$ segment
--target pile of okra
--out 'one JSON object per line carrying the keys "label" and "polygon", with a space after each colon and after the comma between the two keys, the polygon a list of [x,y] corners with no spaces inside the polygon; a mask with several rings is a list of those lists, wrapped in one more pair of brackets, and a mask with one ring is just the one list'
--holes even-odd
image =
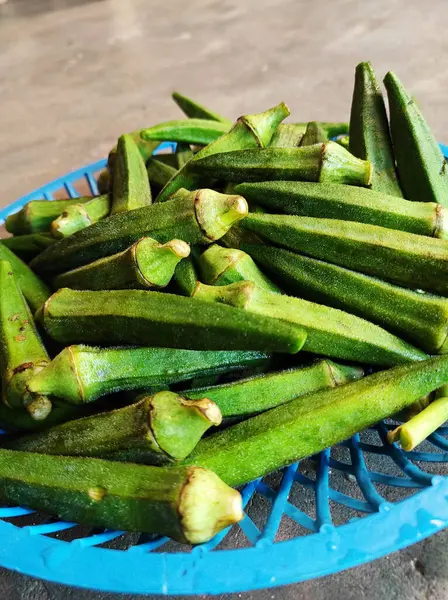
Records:
{"label": "pile of okra", "polygon": [[[3,499],[91,526],[163,534],[185,543],[201,543],[242,518],[241,497],[236,487],[339,442],[389,416],[401,417],[401,424],[389,433],[389,441],[411,451],[448,418],[448,167],[440,149],[419,107],[393,72],[384,77],[385,96],[369,62],[357,65],[349,123],[284,121],[290,114],[285,103],[232,121],[176,92],[172,97],[186,117],[122,135],[108,157],[107,168],[97,176],[100,195],[50,201],[35,199],[7,218],[6,229],[11,235],[0,242],[0,349],[2,385],[0,424],[6,430],[0,451],[0,491]],[[153,154],[162,141],[176,142],[176,152]]]}

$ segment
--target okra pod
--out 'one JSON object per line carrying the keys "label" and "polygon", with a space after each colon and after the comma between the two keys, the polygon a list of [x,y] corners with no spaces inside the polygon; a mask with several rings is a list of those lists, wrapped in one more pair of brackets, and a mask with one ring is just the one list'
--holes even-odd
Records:
{"label": "okra pod", "polygon": [[250,415],[268,410],[299,397],[324,388],[338,386],[363,377],[363,370],[359,367],[340,365],[329,360],[321,360],[311,366],[284,371],[264,374],[246,379],[220,385],[189,390],[184,392],[189,398],[198,399],[205,396],[213,400],[219,407],[223,417],[233,417]]}
{"label": "okra pod", "polygon": [[194,155],[189,143],[179,142],[176,147],[175,155],[177,159],[177,165],[178,169],[182,168]]}
{"label": "okra pod", "polygon": [[383,96],[370,62],[362,62],[357,65],[355,72],[355,80],[351,110],[349,149],[351,153],[360,158],[372,162],[372,190],[393,196],[403,197],[398,180],[395,168],[395,162],[389,128]]}
{"label": "okra pod", "polygon": [[241,196],[221,194],[210,189],[203,189],[190,192],[181,189],[172,200],[163,204],[156,204],[126,213],[111,216],[93,225],[86,230],[80,231],[66,239],[61,240],[46,250],[32,261],[32,266],[36,271],[50,273],[63,272],[90,263],[97,259],[117,253],[124,250],[143,236],[153,237],[163,243],[175,238],[194,244],[208,244],[223,236],[233,224],[245,217],[248,211],[247,203]]}
{"label": "okra pod", "polygon": [[264,275],[256,265],[251,257],[241,250],[224,248],[216,244],[210,246],[202,254],[198,262],[201,279],[205,284],[220,286],[246,280],[254,282],[261,288],[272,292],[281,293],[280,289]]}
{"label": "okra pod", "polygon": [[[448,293],[448,241],[361,223],[340,220],[282,215],[250,214],[242,223],[243,227],[278,245],[358,271],[383,278],[407,287],[432,291],[444,294]],[[46,253],[56,246],[52,246]]]}
{"label": "okra pod", "polygon": [[20,408],[25,406],[32,417],[37,420],[43,420],[51,410],[51,403],[45,395],[28,393],[26,385],[30,378],[49,363],[49,359],[35,326],[32,315],[15,278],[10,264],[2,259],[0,265],[0,361],[2,372],[2,400],[9,408]]}
{"label": "okra pod", "polygon": [[133,210],[150,205],[152,201],[151,191],[145,164],[137,145],[131,136],[125,134],[120,137],[118,141],[114,167],[112,198],[112,202],[110,210],[110,214],[116,214]]}
{"label": "okra pod", "polygon": [[70,206],[83,203],[91,199],[89,197],[54,200],[50,201],[46,200],[34,200],[29,202],[19,211],[7,217],[5,227],[8,232],[16,235],[27,234],[50,231],[51,223],[63,212]]}
{"label": "okra pod", "polygon": [[304,134],[306,129],[305,125],[301,123],[280,123],[277,128],[272,137],[269,147],[281,148],[296,147],[300,146]]}
{"label": "okra pod", "polygon": [[58,397],[71,404],[82,404],[92,402],[105,395],[119,391],[132,390],[146,390],[150,387],[175,383],[193,378],[201,374],[210,375],[239,371],[253,365],[266,364],[271,356],[265,352],[233,351],[200,351],[166,348],[99,348],[80,345],[67,347],[54,358],[49,365],[34,376],[28,383],[28,389],[35,394],[43,394]]}
{"label": "okra pod", "polygon": [[44,233],[35,233],[31,234],[25,234],[2,239],[1,242],[3,244],[17,256],[25,262],[29,262],[33,258],[56,241],[52,235]]}
{"label": "okra pod", "polygon": [[276,318],[280,320],[299,325],[305,329],[307,334],[303,349],[310,352],[351,361],[389,366],[417,360],[424,360],[427,356],[421,351],[376,325],[354,315],[326,306],[317,304],[304,300],[267,291],[248,281],[244,281],[225,286],[215,287],[198,283],[193,297],[206,301],[226,304],[244,309],[249,313]]}
{"label": "okra pod", "polygon": [[383,80],[388,94],[391,133],[400,180],[406,199],[425,202],[432,201],[448,207],[448,172],[447,163],[440,148],[414,99],[410,97],[397,77],[394,73],[389,72]]}
{"label": "okra pod", "polygon": [[179,262],[190,254],[190,248],[188,244],[180,240],[171,240],[163,245],[149,237],[144,237],[123,252],[93,262],[89,264],[57,276],[53,282],[55,290],[66,286],[73,289],[95,290],[136,288],[141,289],[165,287],[170,281]]}
{"label": "okra pod", "polygon": [[146,164],[147,172],[153,195],[155,191],[160,191],[163,187],[176,173],[177,169],[154,158],[150,158]]}
{"label": "okra pod", "polygon": [[178,292],[186,296],[191,296],[195,288],[198,278],[196,254],[197,256],[199,253],[194,245],[191,250],[190,256],[180,261],[176,267],[174,275],[174,282]]}
{"label": "okra pod", "polygon": [[356,158],[341,146],[333,142],[329,142],[296,148],[265,148],[228,151],[203,157],[196,156],[189,164],[192,171],[200,176],[235,182],[283,180],[343,183],[351,185],[364,186],[369,186],[371,181],[371,166],[369,162]]}
{"label": "okra pod", "polygon": [[262,238],[254,233],[248,230],[241,227],[237,223],[231,227],[229,231],[219,240],[220,244],[227,248],[240,248],[241,245],[245,243],[250,244],[265,244]]}
{"label": "okra pod", "polygon": [[216,472],[228,485],[239,485],[253,480],[281,467],[316,453],[348,438],[358,432],[399,411],[448,381],[448,356],[429,358],[425,361],[400,366],[365,377],[357,381],[338,387],[316,392],[297,399],[237,424],[202,440],[184,463],[194,465],[200,465]]}
{"label": "okra pod", "polygon": [[32,311],[36,311],[51,295],[51,291],[47,285],[43,283],[41,279],[21,260],[1,241],[0,244],[0,261],[7,261],[11,266],[18,284],[26,300]]}
{"label": "okra pod", "polygon": [[261,114],[248,115],[240,117],[228,132],[201,150],[165,185],[156,200],[159,202],[168,200],[170,196],[182,188],[191,190],[201,185],[203,178],[192,172],[191,167],[195,162],[203,157],[236,149],[267,147],[279,123],[289,115],[289,109],[282,103]]}
{"label": "okra pod", "polygon": [[163,468],[150,466],[118,463],[92,458],[55,456],[1,449],[0,454],[0,492],[5,499],[81,524],[120,530],[156,533],[169,536],[181,542],[201,543],[210,539],[223,528],[239,521],[243,517],[241,495],[226,485],[213,473],[201,468],[181,467]]}
{"label": "okra pod", "polygon": [[[152,156],[154,152],[163,140],[146,140],[141,137],[142,130],[136,130],[126,135],[131,137],[137,146],[144,162],[146,162]],[[110,152],[108,158],[108,170],[110,175],[112,175],[112,179],[111,183],[113,184],[113,176],[117,150],[117,145]],[[110,192],[113,185],[108,188]]]}
{"label": "okra pod", "polygon": [[109,193],[111,190],[111,176],[109,171],[107,168],[102,170],[99,174],[97,178],[97,185],[99,194],[103,195]]}
{"label": "okra pod", "polygon": [[299,145],[302,146],[307,146],[327,142],[328,138],[324,130],[319,123],[315,121],[312,121],[308,123],[305,131]]}
{"label": "okra pod", "polygon": [[207,145],[211,143],[229,131],[231,124],[212,120],[190,118],[185,120],[175,120],[162,123],[141,131],[141,137],[145,140],[158,140],[162,139],[166,141],[179,142],[185,142],[190,144]]}
{"label": "okra pod", "polygon": [[37,433],[6,442],[3,447],[11,449],[54,455],[102,457],[122,451],[134,451],[146,464],[161,465],[169,464],[184,459],[189,455],[205,432],[212,426],[220,424],[222,419],[218,406],[206,397],[196,400],[189,400],[169,391],[163,391],[150,396],[144,396],[135,403],[112,411],[86,417],[58,425],[44,432]]}
{"label": "okra pod", "polygon": [[344,310],[376,323],[414,343],[429,354],[440,354],[448,352],[448,299],[430,294],[424,294],[389,283],[336,265],[271,246],[247,245],[243,244],[242,248],[253,257],[256,262],[270,274],[275,275],[289,293]]}
{"label": "okra pod", "polygon": [[110,212],[110,200],[109,195],[100,195],[92,198],[88,201],[82,204],[75,204],[68,207],[51,225],[51,232],[54,237],[60,239],[68,237],[79,231],[87,228],[108,216]]}
{"label": "okra pod", "polygon": [[157,292],[139,290],[87,291],[76,291],[64,288],[55,293],[45,304],[39,315],[42,324],[52,338],[63,343],[134,344],[150,346],[181,348],[197,350],[254,350],[295,353],[301,349],[306,339],[304,329],[295,324],[282,322],[272,318],[252,315],[230,306],[222,306],[192,298]]}
{"label": "okra pod", "polygon": [[204,119],[226,123],[230,126],[233,125],[231,121],[215,112],[201,105],[194,100],[177,92],[172,92],[172,98],[174,101],[185,114],[188,118]]}
{"label": "okra pod", "polygon": [[235,186],[235,192],[244,196],[250,203],[255,202],[267,207],[269,211],[295,215],[322,218],[331,218],[371,224],[393,229],[444,239],[448,239],[448,216],[443,207],[435,203],[427,202],[413,202],[378,192],[358,187],[332,183],[319,183],[284,181],[269,181],[265,182],[243,183]]}

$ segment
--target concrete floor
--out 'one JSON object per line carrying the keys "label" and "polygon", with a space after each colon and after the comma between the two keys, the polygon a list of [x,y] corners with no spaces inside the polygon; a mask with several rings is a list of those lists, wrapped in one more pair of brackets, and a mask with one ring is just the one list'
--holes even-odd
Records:
{"label": "concrete floor", "polygon": [[[381,0],[371,1],[341,0],[308,2],[297,0],[173,0],[161,3],[147,0],[0,0],[0,206],[59,175],[105,156],[119,134],[181,115],[168,97],[173,88],[190,95],[230,117],[260,111],[283,100],[289,104],[294,120],[339,120],[348,119],[354,67],[359,60],[371,60],[379,75],[394,69],[418,99],[439,139],[448,141],[448,114],[445,95],[448,89],[446,24],[448,20],[448,3],[442,0],[423,3],[419,0]],[[377,562],[341,574],[285,588],[227,597],[260,600],[292,598],[346,600],[440,600],[448,598],[448,532],[442,532],[427,541]],[[0,570],[0,597],[4,600],[127,600],[131,597],[81,592]]]}

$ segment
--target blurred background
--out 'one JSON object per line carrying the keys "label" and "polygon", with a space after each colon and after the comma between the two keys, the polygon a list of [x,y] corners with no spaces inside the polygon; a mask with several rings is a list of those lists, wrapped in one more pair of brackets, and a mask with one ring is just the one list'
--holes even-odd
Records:
{"label": "blurred background", "polygon": [[[379,78],[393,69],[416,97],[439,140],[448,143],[448,113],[446,106],[448,83],[446,24],[448,20],[448,1],[434,0],[427,4],[419,0],[314,0],[173,0],[162,2],[151,0],[0,0],[0,206],[5,204],[60,175],[106,156],[119,134],[182,116],[169,96],[174,89],[233,119],[244,113],[259,112],[283,100],[290,106],[293,121],[326,120],[343,121],[349,118],[354,68],[359,61],[371,60]],[[284,588],[227,596],[222,598],[333,600],[446,600],[448,596],[448,533],[443,533],[397,554],[353,570],[319,580]],[[70,589],[0,570],[0,599],[6,600],[128,600],[132,597]]]}

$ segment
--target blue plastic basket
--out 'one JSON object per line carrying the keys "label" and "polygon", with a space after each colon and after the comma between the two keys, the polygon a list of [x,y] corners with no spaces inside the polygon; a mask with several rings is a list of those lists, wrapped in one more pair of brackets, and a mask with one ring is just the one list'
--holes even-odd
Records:
{"label": "blue plastic basket", "polygon": [[[221,533],[208,543],[191,548],[173,542],[164,537],[154,537],[117,531],[91,530],[73,523],[62,522],[20,507],[0,507],[0,564],[5,567],[38,577],[70,585],[122,593],[183,594],[227,593],[288,584],[332,573],[370,561],[416,542],[446,527],[448,523],[448,477],[436,474],[445,472],[448,459],[448,427],[441,427],[418,451],[404,452],[395,444],[389,446],[385,437],[392,424],[380,423],[376,427],[314,457],[246,485],[242,491],[246,515],[241,523]],[[79,195],[75,185],[87,182],[93,194],[98,193],[94,174],[105,166],[105,161],[100,161],[56,180],[18,200],[0,212],[0,220],[18,210],[29,200],[41,197],[51,200],[54,193],[63,188],[73,197]],[[448,157],[448,147],[441,148]]]}

